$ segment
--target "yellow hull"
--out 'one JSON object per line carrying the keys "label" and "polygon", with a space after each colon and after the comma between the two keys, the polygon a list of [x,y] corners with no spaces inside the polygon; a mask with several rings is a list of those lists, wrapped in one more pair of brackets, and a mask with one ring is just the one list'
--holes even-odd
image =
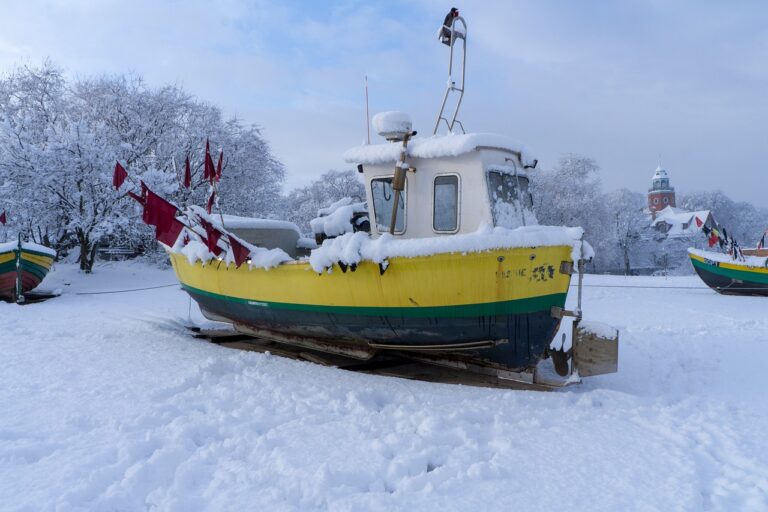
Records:
{"label": "yellow hull", "polygon": [[377,263],[363,262],[354,269],[334,265],[331,273],[316,274],[307,262],[291,262],[269,270],[240,268],[214,260],[205,265],[199,262],[190,263],[183,254],[169,253],[178,280],[210,318],[221,319],[282,341],[305,340],[322,343],[408,350],[454,350],[510,368],[527,368],[540,357],[550,342],[560,322],[551,315],[552,306],[564,307],[571,275],[561,272],[562,262],[570,262],[571,246],[514,248],[474,253],[457,253],[408,258],[392,257],[383,274]]}

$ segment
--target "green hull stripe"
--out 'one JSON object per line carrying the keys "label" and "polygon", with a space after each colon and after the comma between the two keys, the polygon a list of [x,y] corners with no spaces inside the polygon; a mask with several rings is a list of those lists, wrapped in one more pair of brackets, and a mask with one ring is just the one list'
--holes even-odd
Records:
{"label": "green hull stripe", "polygon": [[190,293],[197,294],[224,301],[276,309],[323,313],[369,316],[384,316],[417,318],[462,317],[476,317],[528,313],[546,311],[553,306],[563,306],[566,299],[566,293],[547,295],[523,299],[490,303],[443,306],[421,307],[368,307],[317,305],[270,302],[232,297],[202,290],[183,284],[183,288]]}
{"label": "green hull stripe", "polygon": [[768,284],[768,274],[755,272],[736,270],[724,268],[718,266],[710,265],[695,259],[691,259],[693,265],[711,273],[732,279],[749,282]]}
{"label": "green hull stripe", "polygon": [[3,274],[9,272],[16,272],[16,263],[15,259],[10,261],[2,264],[0,264],[0,274]]}
{"label": "green hull stripe", "polygon": [[22,270],[26,271],[37,276],[42,280],[48,272],[46,268],[31,262],[22,260],[22,265],[21,263]]}

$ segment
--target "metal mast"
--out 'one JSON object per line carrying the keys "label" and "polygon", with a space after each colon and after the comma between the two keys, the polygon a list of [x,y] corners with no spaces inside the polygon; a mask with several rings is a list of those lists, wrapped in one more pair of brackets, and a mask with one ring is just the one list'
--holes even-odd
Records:
{"label": "metal mast", "polygon": [[[463,97],[465,88],[466,50],[467,26],[464,20],[459,14],[458,10],[454,8],[448,15],[440,31],[440,40],[450,48],[448,77],[447,86],[433,132],[433,135],[437,133],[441,120],[446,122],[449,133],[453,132],[454,126],[458,124],[463,134],[465,131],[463,124],[457,118]],[[454,71],[454,47],[457,40],[461,40],[462,44],[459,63],[461,70],[459,86],[456,85],[456,81],[453,75]],[[450,121],[445,115],[446,106],[451,93],[459,93]],[[457,23],[461,23],[461,27],[457,27]]]}

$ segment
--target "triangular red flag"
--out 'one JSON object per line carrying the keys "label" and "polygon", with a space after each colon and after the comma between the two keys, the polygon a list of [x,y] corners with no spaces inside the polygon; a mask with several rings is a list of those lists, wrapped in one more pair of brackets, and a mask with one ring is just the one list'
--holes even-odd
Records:
{"label": "triangular red flag", "polygon": [[715,230],[713,230],[711,235],[710,236],[708,241],[709,245],[709,247],[713,247],[719,241],[719,237],[715,232]]}
{"label": "triangular red flag", "polygon": [[185,188],[189,189],[191,185],[191,169],[190,162],[188,154],[185,161],[185,171],[184,175],[183,184]]}
{"label": "triangular red flag", "polygon": [[244,263],[247,261],[250,256],[250,250],[239,242],[238,239],[233,236],[229,236],[229,239],[235,261],[236,267],[240,267]]}
{"label": "triangular red flag", "polygon": [[697,217],[695,217],[695,221],[698,228],[701,228],[703,224],[703,222]]}
{"label": "triangular red flag", "polygon": [[0,216],[0,224],[5,225],[6,225],[7,221],[6,211],[4,210]]}
{"label": "triangular red flag", "polygon": [[128,175],[127,171],[123,167],[118,160],[115,166],[113,176],[113,185],[117,191],[121,187]]}
{"label": "triangular red flag", "polygon": [[223,156],[223,149],[220,153],[217,165],[216,172],[216,181],[219,182],[222,174]]}
{"label": "triangular red flag", "polygon": [[206,141],[206,148],[204,160],[204,180],[211,182],[212,184],[215,178],[215,170],[210,152],[210,146],[208,138]]}
{"label": "triangular red flag", "polygon": [[206,205],[206,210],[208,214],[211,214],[213,205],[214,205],[216,193],[214,190],[212,190]]}
{"label": "triangular red flag", "polygon": [[218,256],[220,254],[223,252],[223,249],[218,246],[218,241],[221,236],[221,232],[217,229],[209,222],[204,219],[200,218],[199,221],[202,226],[206,232],[206,237],[205,242],[208,250]]}

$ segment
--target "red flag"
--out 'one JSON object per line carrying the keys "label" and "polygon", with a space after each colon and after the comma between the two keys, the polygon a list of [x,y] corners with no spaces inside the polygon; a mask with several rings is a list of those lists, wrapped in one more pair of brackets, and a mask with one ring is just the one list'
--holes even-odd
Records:
{"label": "red flag", "polygon": [[175,244],[181,232],[185,226],[174,217],[168,223],[156,226],[156,239],[168,246],[171,247]]}
{"label": "red flag", "polygon": [[191,169],[190,162],[188,154],[185,161],[185,171],[184,175],[183,184],[185,188],[189,189],[191,185]]}
{"label": "red flag", "polygon": [[246,247],[241,244],[238,239],[232,236],[229,236],[229,239],[236,265],[236,267],[240,267],[243,263],[247,261],[250,256],[250,250]]}
{"label": "red flag", "polygon": [[719,242],[719,236],[715,233],[714,229],[708,240],[709,247],[712,247]]}
{"label": "red flag", "polygon": [[210,147],[208,139],[206,141],[206,148],[204,160],[204,179],[210,181],[208,182],[213,183],[216,175],[214,166],[212,158],[210,152]]}
{"label": "red flag", "polygon": [[121,187],[125,180],[128,176],[128,174],[121,164],[117,161],[115,166],[113,176],[113,185],[117,191]]}
{"label": "red flag", "polygon": [[147,188],[142,181],[142,188],[145,193],[144,209],[142,217],[144,222],[150,225],[156,226],[156,236],[157,240],[167,245],[172,246],[175,242],[184,226],[176,218],[176,214],[178,210],[175,205],[167,201]]}
{"label": "red flag", "polygon": [[0,216],[0,224],[5,225],[6,225],[7,220],[6,211],[4,210]]}
{"label": "red flag", "polygon": [[212,190],[206,205],[206,210],[208,214],[211,214],[212,208],[215,200],[216,192]]}
{"label": "red flag", "polygon": [[216,174],[216,181],[219,182],[222,174],[223,154],[223,150],[221,150],[220,153],[217,165]]}
{"label": "red flag", "polygon": [[206,238],[205,242],[208,250],[218,256],[223,250],[219,247],[217,243],[221,236],[221,232],[217,229],[209,222],[204,219],[200,218],[199,221],[201,225],[202,225],[206,232]]}
{"label": "red flag", "polygon": [[698,228],[701,228],[703,224],[703,222],[697,217],[695,217],[695,221]]}
{"label": "red flag", "polygon": [[128,191],[127,194],[129,196],[135,200],[139,203],[143,205],[145,201],[144,202],[144,197],[141,196],[131,191]]}

